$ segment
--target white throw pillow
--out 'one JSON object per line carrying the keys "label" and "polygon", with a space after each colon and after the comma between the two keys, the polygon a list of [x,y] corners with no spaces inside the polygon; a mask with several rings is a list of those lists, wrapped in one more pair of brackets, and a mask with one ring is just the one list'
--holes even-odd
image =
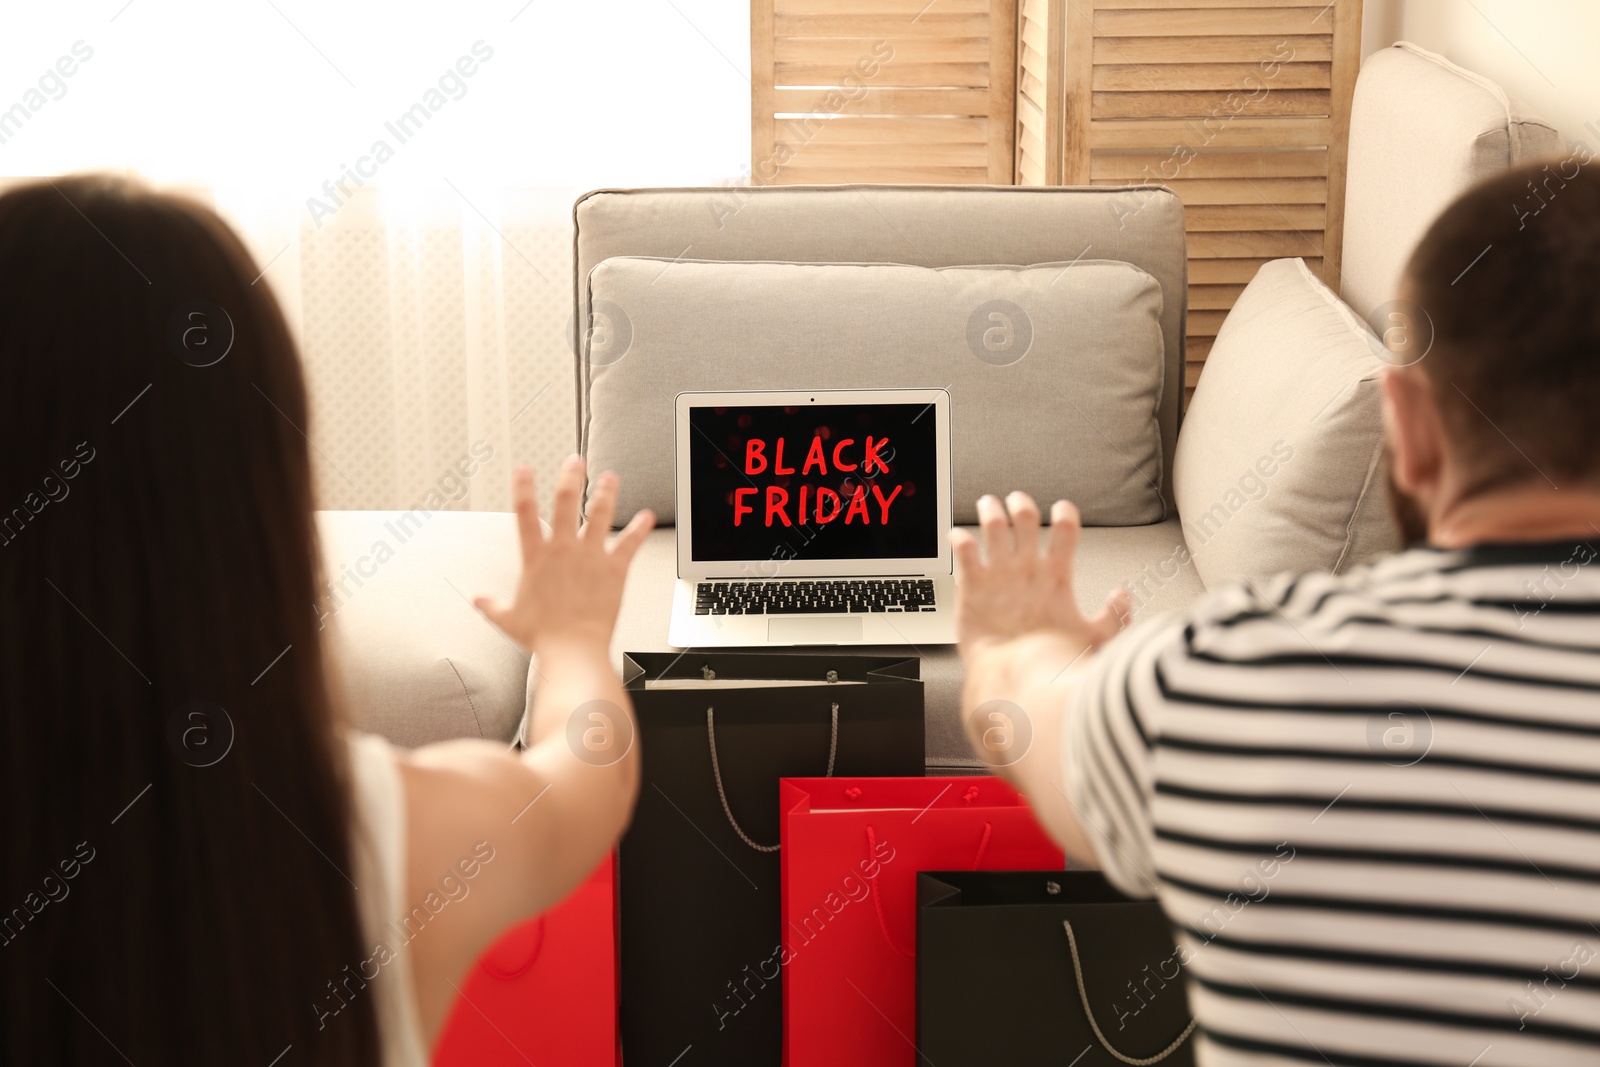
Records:
{"label": "white throw pillow", "polygon": [[1493,82],[1415,44],[1401,41],[1366,58],[1355,87],[1349,129],[1341,281],[1343,299],[1364,319],[1394,297],[1406,261],[1434,218],[1477,181],[1524,161],[1562,150],[1560,135],[1551,124],[1535,116]]}
{"label": "white throw pillow", "polygon": [[1239,298],[1221,327],[1193,396],[1179,436],[1174,472],[1176,501],[1188,548],[1207,587],[1231,580],[1258,581],[1281,571],[1342,571],[1399,546],[1384,484],[1380,384],[1382,342],[1297,258],[1264,264]]}

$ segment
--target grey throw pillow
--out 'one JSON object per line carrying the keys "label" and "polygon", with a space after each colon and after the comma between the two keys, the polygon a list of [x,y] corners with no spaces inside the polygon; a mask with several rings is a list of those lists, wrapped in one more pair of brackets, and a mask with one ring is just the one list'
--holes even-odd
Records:
{"label": "grey throw pillow", "polygon": [[1157,414],[1164,385],[1162,292],[1155,278],[1129,263],[1091,260],[1040,266],[964,266],[933,269],[911,265],[678,261],[618,256],[598,263],[588,279],[596,332],[591,335],[586,450],[592,470],[615,469],[623,478],[619,515],[650,506],[664,523],[674,519],[673,400],[681,390],[942,387],[951,394],[955,521],[971,524],[979,495],[1025,489],[1046,504],[1059,497],[1075,500],[1090,525],[1135,525],[1164,518],[1162,446]]}

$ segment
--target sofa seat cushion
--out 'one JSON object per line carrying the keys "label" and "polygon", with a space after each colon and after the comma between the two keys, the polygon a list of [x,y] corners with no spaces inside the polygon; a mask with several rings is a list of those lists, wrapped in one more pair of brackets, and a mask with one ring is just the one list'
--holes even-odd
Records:
{"label": "sofa seat cushion", "polygon": [[593,469],[615,469],[622,477],[621,513],[649,506],[663,523],[674,519],[674,397],[680,391],[924,387],[943,387],[950,393],[955,520],[975,523],[975,500],[999,486],[1022,489],[1042,500],[1073,499],[1087,524],[1126,526],[1164,518],[1162,444],[1158,412],[1165,383],[1162,287],[1152,275],[1126,262],[1091,260],[1031,267],[677,261],[615,256],[596,265],[588,281],[597,322],[608,319],[610,334],[593,341],[586,451]]}
{"label": "sofa seat cushion", "polygon": [[1383,439],[1379,377],[1387,350],[1365,324],[1297,258],[1264,264],[1238,299],[1219,332],[1193,396],[1179,440],[1174,472],[1178,510],[1196,568],[1208,587],[1230,580],[1259,581],[1284,570],[1340,572],[1399,546],[1382,478]]}
{"label": "sofa seat cushion", "polygon": [[[1085,528],[1080,539],[1075,588],[1084,612],[1098,611],[1106,594],[1116,585],[1126,586],[1133,595],[1134,619],[1189,606],[1205,590],[1189,559],[1179,524],[1175,519],[1156,524],[1126,528]],[[625,593],[621,615],[612,646],[612,661],[620,672],[624,652],[669,650],[666,640],[676,572],[674,530],[655,530],[639,551]],[[977,769],[980,765],[972,755],[958,719],[962,669],[954,646],[920,648],[851,646],[840,651],[853,653],[914,654],[922,659],[921,675],[925,683],[926,757],[929,768]]]}
{"label": "sofa seat cushion", "polygon": [[529,657],[490,624],[470,603],[474,595],[509,596],[515,587],[520,560],[514,514],[496,512],[323,511],[317,514],[328,594],[323,620],[333,674],[352,726],[409,747],[463,736],[509,742],[521,718],[526,700]]}

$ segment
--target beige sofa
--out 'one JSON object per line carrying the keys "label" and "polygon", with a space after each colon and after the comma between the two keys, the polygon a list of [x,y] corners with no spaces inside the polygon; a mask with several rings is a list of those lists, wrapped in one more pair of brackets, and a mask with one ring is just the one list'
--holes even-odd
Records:
{"label": "beige sofa", "polygon": [[[1073,189],[866,187],[628,190],[591,193],[575,205],[575,321],[586,322],[594,269],[616,257],[653,258],[671,282],[699,347],[661,345],[662,310],[645,308],[627,354],[577,360],[579,446],[623,475],[628,504],[671,505],[670,470],[656,446],[670,430],[672,393],[689,388],[948,386],[958,409],[966,396],[983,398],[986,422],[1002,426],[1011,414],[978,363],[953,365],[938,351],[883,363],[806,345],[806,322],[773,321],[777,360],[718,345],[718,292],[694,290],[690,261],[1015,266],[1106,260],[1135,264],[1161,286],[1160,345],[1142,351],[1161,384],[1149,410],[1160,446],[1139,472],[1159,486],[1165,514],[1142,525],[1090,526],[1081,541],[1077,589],[1089,609],[1116,583],[1133,589],[1137,616],[1186,606],[1217,581],[1249,576],[1252,561],[1345,568],[1389,547],[1377,478],[1375,361],[1345,339],[1342,363],[1296,344],[1270,321],[1275,290],[1261,289],[1227,346],[1220,336],[1206,375],[1188,426],[1180,420],[1185,292],[1182,204],[1160,187]],[[514,539],[508,514],[440,514],[361,582],[327,619],[356,723],[407,745],[459,735],[511,739],[538,671],[470,608],[470,595],[510,589],[515,573]],[[1497,87],[1419,49],[1401,44],[1370,57],[1358,83],[1350,146],[1342,292],[1360,314],[1324,293],[1328,322],[1364,337],[1362,321],[1389,298],[1408,251],[1438,208],[1482,174],[1557,147],[1553,129],[1522,114]],[[653,533],[627,590],[613,652],[664,649],[674,573],[673,529]],[[961,674],[953,648],[920,648],[926,685],[928,765],[951,770],[975,766],[955,717]],[[1304,461],[1231,524],[1224,552],[1207,516],[1230,515],[1234,472],[1265,471],[1273,417],[1297,420],[1288,432]],[[404,517],[390,513],[328,512],[320,517],[330,575],[340,574]],[[1016,481],[1043,493],[1076,491],[1079,464],[1040,454],[1016,457]],[[1277,377],[1252,369],[1263,330],[1286,347],[1283,358],[1322,361]],[[956,472],[991,461],[1004,436],[984,431],[956,439]],[[972,500],[957,498],[956,522],[972,522]],[[1305,284],[1285,266],[1270,273],[1278,284]],[[1266,380],[1280,393],[1250,394]],[[1109,451],[1086,462],[1115,465]],[[1306,514],[1328,529],[1306,529]]]}
{"label": "beige sofa", "polygon": [[[1160,442],[1141,475],[1165,486],[1178,438],[1185,280],[1183,206],[1170,191],[1157,187],[1084,189],[881,186],[747,188],[734,199],[723,189],[608,190],[588,194],[576,204],[575,301],[585,322],[591,285],[611,316],[627,315],[632,348],[623,358],[578,360],[579,423],[584,451],[598,465],[619,470],[624,486],[623,506],[651,505],[664,519],[672,516],[671,395],[685,389],[945,387],[951,392],[957,524],[972,524],[980,486],[962,475],[980,463],[1010,483],[989,486],[998,493],[1025,484],[1043,497],[1073,496],[1073,466],[1099,463],[1126,470],[1130,465],[1089,426],[1065,456],[1031,444],[1027,437],[1042,421],[1101,423],[1088,395],[1054,396],[1051,375],[1069,376],[1083,358],[1152,360],[1160,388],[1151,409]],[[875,315],[893,315],[916,282],[869,266],[854,285],[862,305],[847,307],[848,291],[838,288],[835,314],[857,316],[851,327],[814,346],[828,303],[796,306],[779,287],[717,312],[738,271],[705,269],[712,262],[911,264],[927,269],[976,264],[1050,264],[1051,295],[1071,284],[1088,260],[1131,262],[1158,282],[1162,296],[1160,344],[1131,349],[1108,338],[1092,352],[1033,351],[1011,367],[990,367],[965,347],[968,307],[953,284],[951,320],[890,355],[879,354],[910,321],[890,323],[890,337],[869,334]],[[1169,556],[1184,536],[1170,505],[1167,519],[1143,525],[1089,527],[1082,541],[1079,587],[1086,604]],[[675,568],[673,528],[656,531],[640,555],[617,635],[617,649],[664,650]],[[954,648],[920,648],[927,706],[926,752],[930,767],[962,767],[972,762],[955,713],[961,674]],[[1183,606],[1204,590],[1192,568],[1182,567],[1152,592],[1142,611]],[[644,284],[632,287],[602,274],[619,257],[654,257],[659,274],[640,264]],[[1044,394],[1044,403],[1024,415],[1007,409],[1006,384]],[[1105,496],[1119,502],[1149,487],[1138,474]],[[1003,424],[999,434],[983,434],[972,418]],[[717,323],[694,347],[693,324]],[[1013,294],[1038,319],[1042,312],[1019,291]],[[659,343],[659,335],[680,333],[679,343]]]}

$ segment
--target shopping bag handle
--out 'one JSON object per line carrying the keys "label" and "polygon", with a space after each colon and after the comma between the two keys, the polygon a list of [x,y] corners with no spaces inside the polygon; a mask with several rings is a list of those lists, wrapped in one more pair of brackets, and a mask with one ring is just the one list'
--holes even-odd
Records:
{"label": "shopping bag handle", "polygon": [[[749,837],[736,821],[729,805],[721,776],[714,731],[714,708],[708,705],[707,712],[708,739],[715,781],[722,807],[731,826],[744,843],[756,851],[766,853],[779,852],[781,843],[768,846],[760,844]],[[831,777],[834,770],[838,736],[839,716],[839,703],[831,703],[831,727],[829,755],[825,777]]]}
{"label": "shopping bag handle", "polygon": [[546,935],[545,916],[540,914],[535,921],[537,940],[533,951],[517,968],[507,969],[496,966],[492,961],[492,953],[486,955],[480,964],[486,972],[502,980],[513,980],[520,977],[531,969],[541,954]]}
{"label": "shopping bag handle", "polygon": [[[916,955],[914,951],[908,951],[899,946],[894,940],[889,931],[881,900],[881,896],[876,890],[877,875],[867,879],[869,886],[869,894],[873,900],[878,923],[884,940],[894,952],[908,959],[914,959]],[[971,869],[978,870],[992,835],[992,823],[986,822]],[[876,856],[876,837],[874,828],[869,824],[866,828],[869,859]]]}
{"label": "shopping bag handle", "polygon": [[1176,1039],[1154,1056],[1143,1058],[1130,1057],[1112,1046],[1100,1028],[1089,1003],[1075,936],[1070,920],[1063,920],[1071,954],[1077,987],[1086,1017],[1097,1040],[1104,1049],[1118,1060],[1133,1067],[1148,1067],[1165,1059],[1183,1044],[1195,1028],[1197,1021],[1193,1018]]}

